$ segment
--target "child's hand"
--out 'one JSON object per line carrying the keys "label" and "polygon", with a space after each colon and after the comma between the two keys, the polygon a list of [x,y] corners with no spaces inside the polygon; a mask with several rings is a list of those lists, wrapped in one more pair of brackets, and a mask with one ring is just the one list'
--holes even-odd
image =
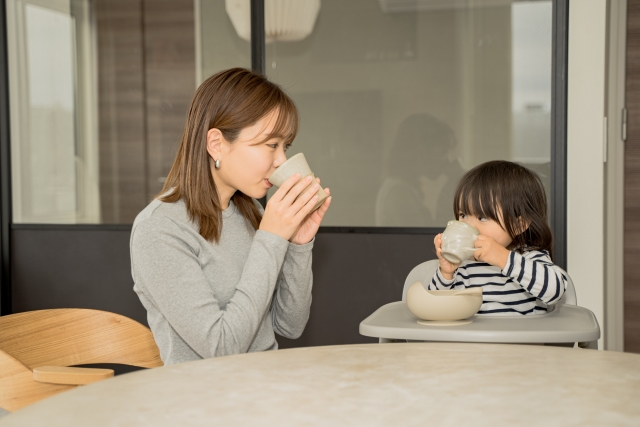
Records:
{"label": "child's hand", "polygon": [[435,237],[434,242],[435,247],[437,256],[439,260],[440,271],[444,279],[449,280],[453,279],[453,274],[458,266],[447,261],[442,255],[442,247],[441,249],[442,241],[442,232]]}
{"label": "child's hand", "polygon": [[494,266],[497,266],[503,270],[506,265],[509,257],[510,251],[490,237],[483,235],[479,235],[474,245],[476,249],[474,253],[474,258],[479,261],[482,261]]}

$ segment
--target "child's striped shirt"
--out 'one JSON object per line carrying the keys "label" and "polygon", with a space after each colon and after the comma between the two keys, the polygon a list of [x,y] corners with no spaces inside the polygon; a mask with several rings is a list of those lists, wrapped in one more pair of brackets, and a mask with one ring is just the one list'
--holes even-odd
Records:
{"label": "child's striped shirt", "polygon": [[427,289],[433,290],[446,290],[482,287],[483,293],[483,303],[478,314],[504,315],[517,314],[527,315],[547,312],[547,306],[558,302],[566,289],[567,278],[562,270],[552,263],[548,253],[544,251],[531,251],[521,254],[511,251],[504,270],[483,262],[473,261],[465,261],[456,270],[452,280],[445,280],[438,269]]}

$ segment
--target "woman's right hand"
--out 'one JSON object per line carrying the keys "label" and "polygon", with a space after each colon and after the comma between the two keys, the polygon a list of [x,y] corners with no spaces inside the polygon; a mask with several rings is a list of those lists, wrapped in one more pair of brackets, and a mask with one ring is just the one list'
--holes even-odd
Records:
{"label": "woman's right hand", "polygon": [[285,181],[281,187],[274,193],[267,203],[259,229],[265,231],[278,235],[286,240],[290,240],[315,205],[318,199],[316,194],[320,184],[314,183],[309,190],[300,196],[303,190],[312,183],[313,178],[309,176],[302,179],[300,174],[296,173]]}
{"label": "woman's right hand", "polygon": [[453,264],[446,260],[442,255],[442,232],[435,237],[434,242],[435,247],[437,256],[439,261],[440,271],[444,279],[451,280],[456,269],[457,269],[458,265]]}

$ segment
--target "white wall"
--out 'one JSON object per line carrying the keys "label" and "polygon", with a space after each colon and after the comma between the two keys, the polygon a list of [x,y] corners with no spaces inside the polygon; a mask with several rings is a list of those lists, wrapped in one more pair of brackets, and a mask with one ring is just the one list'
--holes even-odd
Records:
{"label": "white wall", "polygon": [[[604,177],[605,167],[604,122],[605,110],[607,0],[571,0],[569,19],[568,118],[568,153],[567,184],[568,198],[567,202],[568,272],[574,281],[578,298],[578,304],[593,311],[597,318],[601,328],[604,333],[604,278],[605,194]],[[600,339],[599,348],[604,348]]]}

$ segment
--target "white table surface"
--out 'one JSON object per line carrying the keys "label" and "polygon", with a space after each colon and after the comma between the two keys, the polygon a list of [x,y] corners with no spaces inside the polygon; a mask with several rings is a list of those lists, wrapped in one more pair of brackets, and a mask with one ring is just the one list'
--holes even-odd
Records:
{"label": "white table surface", "polygon": [[558,305],[554,311],[546,314],[531,316],[473,316],[473,323],[456,326],[428,326],[417,323],[417,318],[409,311],[405,302],[400,301],[387,304],[381,307],[360,323],[359,331],[362,335],[376,338],[450,342],[521,343],[591,343],[593,348],[600,336],[600,330],[594,314],[586,308],[570,305]]}
{"label": "white table surface", "polygon": [[612,352],[537,346],[447,343],[415,343],[411,344],[374,344],[302,348],[217,358],[131,373],[66,392],[36,403],[0,420],[0,426],[160,426],[479,426],[640,426],[640,355]]}

